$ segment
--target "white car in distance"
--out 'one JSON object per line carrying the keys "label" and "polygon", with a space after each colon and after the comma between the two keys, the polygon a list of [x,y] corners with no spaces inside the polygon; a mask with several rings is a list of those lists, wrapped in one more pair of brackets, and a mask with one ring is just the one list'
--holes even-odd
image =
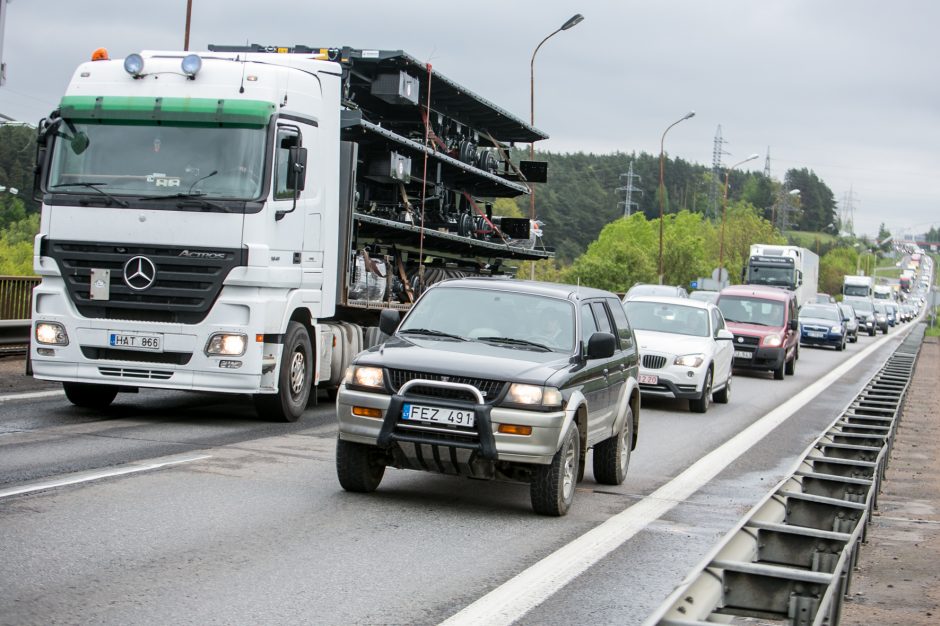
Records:
{"label": "white car in distance", "polygon": [[638,379],[642,395],[682,399],[688,399],[691,412],[706,413],[712,399],[720,403],[728,403],[731,390],[733,354],[733,335],[725,326],[725,321],[718,307],[711,303],[682,298],[647,296],[628,300],[624,306],[630,323],[634,330],[641,358]]}

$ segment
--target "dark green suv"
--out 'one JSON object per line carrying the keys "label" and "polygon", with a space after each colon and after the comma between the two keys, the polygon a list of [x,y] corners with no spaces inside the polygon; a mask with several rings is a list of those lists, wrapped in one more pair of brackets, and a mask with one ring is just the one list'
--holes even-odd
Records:
{"label": "dark green suv", "polygon": [[640,407],[637,346],[622,305],[614,293],[584,287],[502,279],[466,278],[436,284],[423,295],[400,324],[398,312],[383,310],[381,327],[390,337],[383,343],[357,355],[336,397],[339,428],[336,465],[340,484],[348,491],[367,492],[377,489],[387,466],[478,478],[529,482],[532,508],[540,514],[563,516],[572,504],[576,485],[584,476],[587,451],[593,449],[593,474],[598,483],[622,484],[637,437]]}

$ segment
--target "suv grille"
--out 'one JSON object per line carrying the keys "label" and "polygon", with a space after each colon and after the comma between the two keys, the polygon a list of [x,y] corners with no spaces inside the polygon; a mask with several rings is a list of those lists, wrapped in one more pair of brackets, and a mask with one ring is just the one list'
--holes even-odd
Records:
{"label": "suv grille", "polygon": [[[246,264],[247,251],[243,249],[220,249],[202,250],[191,248],[163,246],[123,246],[119,244],[103,244],[44,240],[42,254],[55,259],[65,280],[70,298],[84,317],[91,318],[182,323],[194,324],[203,320],[220,292],[223,281],[232,269]],[[145,289],[133,290],[124,281],[124,265],[135,256],[147,257],[156,269],[153,284]],[[92,268],[110,270],[109,300],[96,300],[90,298],[90,278]],[[221,258],[198,258],[198,253],[210,253]],[[187,251],[195,256],[182,256]]]}
{"label": "suv grille", "polygon": [[[499,396],[505,383],[500,381],[459,376],[447,376],[447,382],[468,384],[480,390],[486,402],[492,402]],[[397,369],[388,369],[389,381],[393,391],[397,393],[401,386],[412,379],[424,379],[440,381],[445,377],[439,374]],[[416,386],[409,389],[410,394],[432,397],[476,401],[470,394],[456,389]]]}
{"label": "suv grille", "polygon": [[649,355],[643,355],[642,360],[642,367],[649,369],[659,369],[664,367],[667,360],[665,356]]}

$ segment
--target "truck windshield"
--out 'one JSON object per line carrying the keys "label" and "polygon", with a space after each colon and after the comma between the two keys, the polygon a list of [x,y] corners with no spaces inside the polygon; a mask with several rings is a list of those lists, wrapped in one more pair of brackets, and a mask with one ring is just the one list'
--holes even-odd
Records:
{"label": "truck windshield", "polygon": [[755,264],[751,264],[748,269],[748,284],[757,284],[794,287],[794,270],[792,267],[778,266],[770,266]]}
{"label": "truck windshield", "polygon": [[870,287],[866,285],[855,285],[845,284],[843,287],[843,295],[847,297],[870,297]]}
{"label": "truck windshield", "polygon": [[514,349],[542,348],[557,352],[572,353],[575,347],[575,313],[573,305],[565,300],[537,295],[499,290],[439,287],[431,290],[421,298],[397,331],[412,337],[409,332],[432,331],[458,337],[496,343]]}
{"label": "truck windshield", "polygon": [[58,193],[87,194],[92,186],[113,196],[153,197],[192,194],[209,198],[236,200],[253,200],[261,198],[266,134],[266,129],[219,126],[152,124],[72,123],[67,120],[60,125],[54,146],[47,188]]}

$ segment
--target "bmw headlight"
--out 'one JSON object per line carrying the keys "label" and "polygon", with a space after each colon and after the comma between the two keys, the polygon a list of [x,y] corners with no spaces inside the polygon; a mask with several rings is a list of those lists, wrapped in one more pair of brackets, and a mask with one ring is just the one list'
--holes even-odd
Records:
{"label": "bmw headlight", "polygon": [[675,365],[696,368],[701,366],[705,361],[705,354],[689,354],[677,357],[674,362]]}
{"label": "bmw headlight", "polygon": [[385,390],[383,368],[371,366],[365,366],[351,365],[346,372],[344,382],[347,386],[351,386],[376,390]]}
{"label": "bmw headlight", "polygon": [[510,387],[505,399],[505,403],[527,406],[525,407],[557,408],[561,406],[563,401],[561,391],[554,387],[541,386],[517,383],[513,383]]}
{"label": "bmw headlight", "polygon": [[783,341],[782,337],[777,334],[771,334],[764,337],[762,341],[762,345],[769,347],[778,347],[782,345]]}

